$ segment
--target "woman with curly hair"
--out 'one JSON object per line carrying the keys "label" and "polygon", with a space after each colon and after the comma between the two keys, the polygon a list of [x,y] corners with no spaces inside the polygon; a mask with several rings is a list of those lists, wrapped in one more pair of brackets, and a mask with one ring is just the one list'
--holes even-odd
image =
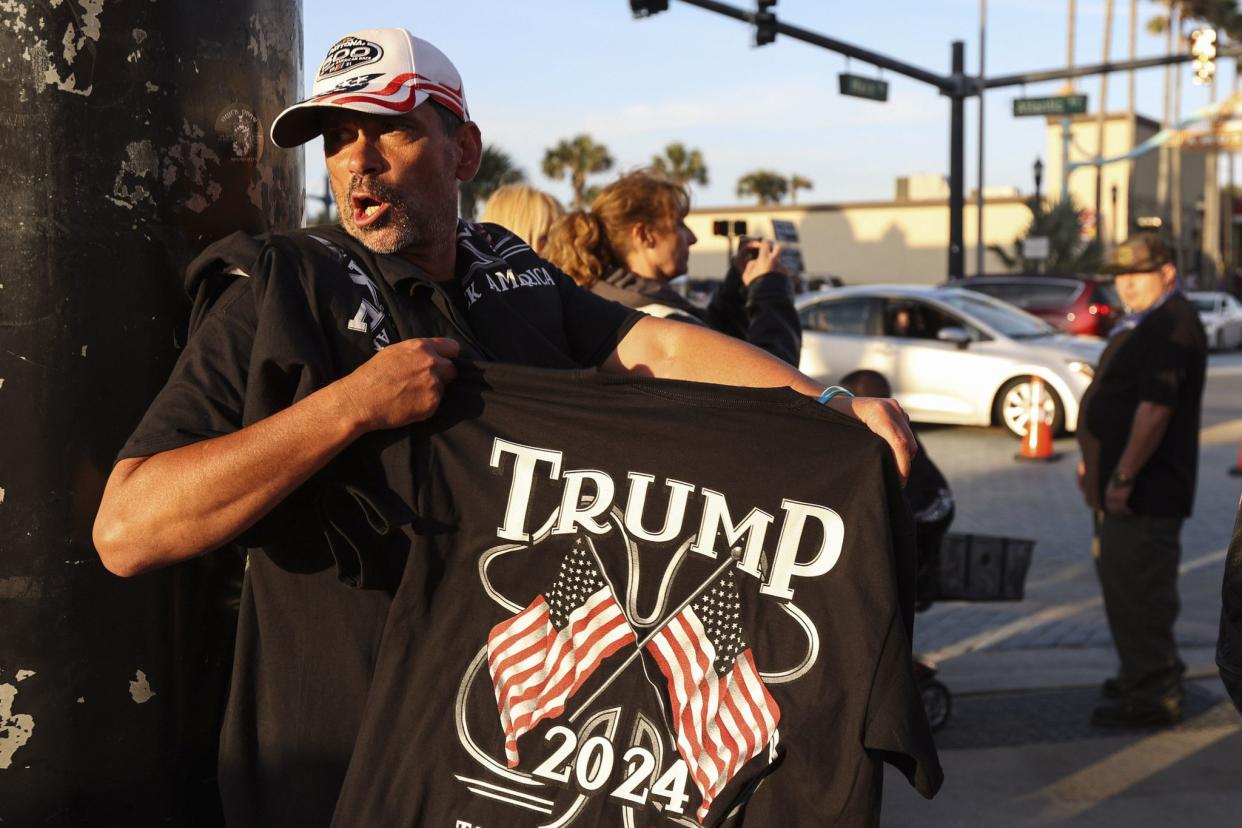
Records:
{"label": "woman with curly hair", "polygon": [[698,240],[684,222],[690,205],[686,189],[644,170],[629,173],[603,189],[587,210],[568,213],[552,225],[542,255],[581,285],[602,296],[653,315],[698,323],[749,342],[794,366],[799,362],[801,327],[793,305],[790,279],[779,259],[781,246],[770,241],[750,240],[744,242],[729,271],[707,308],[702,310],[668,286],[670,280],[687,272],[689,248]]}

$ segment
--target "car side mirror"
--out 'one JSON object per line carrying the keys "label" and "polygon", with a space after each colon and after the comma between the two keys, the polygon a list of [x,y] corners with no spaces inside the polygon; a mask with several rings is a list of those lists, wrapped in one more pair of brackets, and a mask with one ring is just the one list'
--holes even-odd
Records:
{"label": "car side mirror", "polygon": [[940,341],[954,343],[960,349],[965,349],[971,341],[971,337],[965,328],[958,326],[949,326],[939,329],[936,338]]}

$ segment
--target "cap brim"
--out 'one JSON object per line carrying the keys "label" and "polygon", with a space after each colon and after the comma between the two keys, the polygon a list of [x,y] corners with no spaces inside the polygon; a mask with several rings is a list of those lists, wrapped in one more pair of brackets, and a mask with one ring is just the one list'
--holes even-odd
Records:
{"label": "cap brim", "polygon": [[378,103],[362,100],[355,100],[343,103],[329,103],[312,99],[300,102],[289,107],[279,114],[271,125],[270,134],[273,143],[282,148],[294,148],[320,136],[322,132],[322,119],[325,112],[347,110],[373,115],[396,116],[406,114],[429,98],[423,90],[412,90],[409,99],[402,104]]}
{"label": "cap brim", "polygon": [[1128,265],[1124,265],[1116,263],[1107,263],[1100,268],[1099,273],[1105,275],[1117,275],[1127,273],[1145,273],[1159,271],[1167,262],[1148,260],[1143,262],[1136,262]]}
{"label": "cap brim", "polygon": [[271,125],[270,134],[273,143],[282,148],[295,148],[321,135],[321,113],[327,106],[309,101],[305,101],[294,105],[281,112]]}

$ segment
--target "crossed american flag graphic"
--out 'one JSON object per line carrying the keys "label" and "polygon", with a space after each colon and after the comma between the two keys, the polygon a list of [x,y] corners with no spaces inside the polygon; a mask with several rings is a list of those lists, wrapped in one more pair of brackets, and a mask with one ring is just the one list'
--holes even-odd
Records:
{"label": "crossed american flag graphic", "polygon": [[695,817],[702,823],[714,798],[742,766],[761,750],[776,730],[781,710],[764,686],[742,633],[739,595],[730,558],[684,603],[640,642],[602,572],[589,541],[579,536],[565,555],[549,588],[535,597],[526,609],[490,630],[487,647],[488,667],[495,688],[508,765],[515,768],[519,761],[517,740],[544,720],[562,715],[568,702],[607,657],[633,643],[653,656],[667,682],[677,747],[702,798]]}

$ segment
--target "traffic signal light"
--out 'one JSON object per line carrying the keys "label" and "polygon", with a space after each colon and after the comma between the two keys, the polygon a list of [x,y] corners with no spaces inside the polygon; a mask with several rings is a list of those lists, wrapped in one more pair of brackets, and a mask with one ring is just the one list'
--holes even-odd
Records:
{"label": "traffic signal light", "polygon": [[1198,85],[1210,84],[1215,74],[1215,65],[1217,34],[1214,29],[1207,28],[1193,31],[1191,35],[1191,53],[1194,57],[1193,67],[1195,75],[1194,82]]}
{"label": "traffic signal light", "polygon": [[757,10],[754,16],[755,30],[755,46],[762,46],[774,42],[777,32],[777,23],[775,13],[769,10],[776,5],[777,0],[756,0]]}
{"label": "traffic signal light", "polygon": [[635,18],[644,18],[660,12],[667,11],[668,7],[668,0],[630,0],[631,10]]}

